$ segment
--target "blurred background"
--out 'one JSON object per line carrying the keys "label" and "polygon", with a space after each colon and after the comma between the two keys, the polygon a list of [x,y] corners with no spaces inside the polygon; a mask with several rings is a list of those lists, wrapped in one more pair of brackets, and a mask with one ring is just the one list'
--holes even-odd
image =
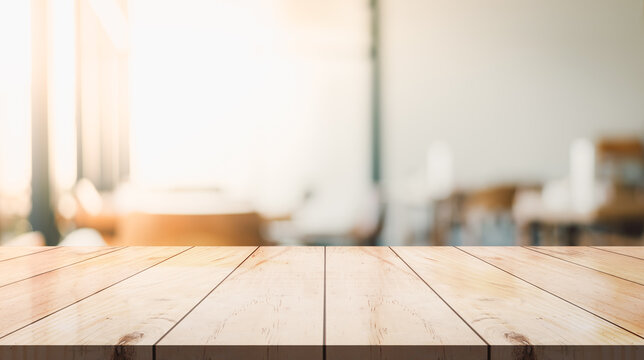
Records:
{"label": "blurred background", "polygon": [[643,245],[644,235],[644,0],[317,0],[0,0],[0,243],[6,245],[416,245]]}

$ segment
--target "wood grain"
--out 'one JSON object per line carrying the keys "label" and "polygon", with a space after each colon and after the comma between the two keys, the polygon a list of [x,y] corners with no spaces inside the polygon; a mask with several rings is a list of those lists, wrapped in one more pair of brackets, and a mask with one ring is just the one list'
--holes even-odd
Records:
{"label": "wood grain", "polygon": [[328,247],[327,252],[326,340],[327,348],[327,359],[379,359],[383,358],[414,359],[485,359],[488,346],[404,263],[388,247]]}
{"label": "wood grain", "polygon": [[0,359],[21,359],[25,356],[32,358],[51,356],[73,359],[152,359],[152,345],[157,341],[193,307],[216,286],[256,248],[252,247],[200,247],[190,249],[107,289],[5,337],[0,340]]}
{"label": "wood grain", "polygon": [[[395,251],[466,321],[491,345],[491,359],[552,359],[564,357],[568,359],[633,358],[642,354],[643,339],[568,303],[453,247],[395,247]],[[610,344],[599,352],[592,346]],[[508,251],[503,256],[514,257],[514,252]]]}
{"label": "wood grain", "polygon": [[101,256],[8,285],[0,291],[0,338],[18,329],[114,284],[188,248],[186,247],[131,247],[118,250]]}
{"label": "wood grain", "polygon": [[53,250],[53,247],[45,247],[43,246],[39,247],[35,246],[31,247],[4,247],[0,246],[0,261],[4,261],[10,259],[27,255],[45,251]]}
{"label": "wood grain", "polygon": [[555,247],[529,247],[530,249],[577,264],[619,277],[628,280],[639,283],[640,285],[644,284],[644,261],[630,257],[589,247],[553,246]]}
{"label": "wood grain", "polygon": [[156,351],[157,359],[195,358],[208,359],[322,359],[324,291],[324,249],[320,247],[261,247],[183,320],[158,343]]}
{"label": "wood grain", "polygon": [[644,337],[644,287],[625,280],[542,254],[525,248],[513,247],[468,247],[463,250],[488,262],[514,275],[605,319]]}
{"label": "wood grain", "polygon": [[[644,285],[640,285],[644,260],[596,248],[438,247],[329,247],[198,247],[192,248],[139,247],[133,248],[56,248],[33,253],[34,248],[14,248],[0,253],[10,257],[0,261],[0,360],[60,359],[311,359],[519,359],[644,359]],[[629,248],[631,255],[641,250]]]}
{"label": "wood grain", "polygon": [[56,269],[76,263],[120,249],[113,247],[58,247],[53,250],[35,253],[28,256],[19,257],[0,262],[0,287],[18,281]]}
{"label": "wood grain", "polygon": [[600,246],[595,248],[610,252],[616,253],[629,256],[638,258],[644,260],[644,246]]}

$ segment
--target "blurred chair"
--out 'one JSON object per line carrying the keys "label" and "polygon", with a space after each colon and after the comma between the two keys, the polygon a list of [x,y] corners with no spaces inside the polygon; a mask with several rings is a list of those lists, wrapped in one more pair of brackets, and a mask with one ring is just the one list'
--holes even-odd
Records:
{"label": "blurred chair", "polygon": [[644,147],[639,138],[608,138],[600,139],[595,146],[596,162],[595,182],[592,195],[593,206],[586,210],[581,211],[574,207],[574,198],[569,179],[553,181],[547,184],[541,192],[532,194],[524,193],[518,196],[514,211],[514,217],[522,233],[531,237],[527,242],[536,245],[583,245],[638,244],[644,232]]}
{"label": "blurred chair", "polygon": [[519,185],[509,184],[492,186],[476,190],[468,191],[461,190],[453,191],[451,195],[434,203],[434,217],[431,244],[436,245],[515,245],[515,227],[512,217],[512,210],[516,193]]}
{"label": "blurred chair", "polygon": [[296,220],[293,223],[294,227],[298,229],[293,237],[303,244],[321,246],[371,246],[378,245],[379,239],[383,229],[386,215],[386,204],[383,202],[381,190],[376,186],[372,186],[369,190],[362,194],[356,196],[355,203],[357,205],[354,213],[346,229],[339,229],[324,232],[307,229],[303,222],[298,222],[298,215],[302,214],[296,212],[295,216]]}
{"label": "blurred chair", "polygon": [[600,181],[606,181],[611,183],[618,187],[644,187],[644,146],[639,138],[605,138],[598,141],[596,148],[597,154],[598,177]]}
{"label": "blurred chair", "polygon": [[464,207],[465,230],[464,235],[464,244],[471,245],[513,245],[516,243],[515,238],[515,227],[512,218],[512,209],[518,185],[499,185],[482,189],[471,193],[466,197]]}
{"label": "blurred chair", "polygon": [[59,246],[107,246],[107,244],[99,232],[93,229],[87,228],[81,228],[83,229],[78,229],[71,232],[59,243]]}
{"label": "blurred chair", "polygon": [[453,191],[449,196],[443,199],[433,201],[433,216],[432,227],[430,237],[430,244],[435,246],[456,245],[461,245],[463,228],[466,221],[465,216],[465,203],[468,194],[464,191],[460,190]]}
{"label": "blurred chair", "polygon": [[74,220],[75,226],[79,228],[90,228],[96,230],[101,236],[106,243],[111,243],[115,234],[118,218],[116,211],[114,210],[111,197],[104,194],[99,193],[92,182],[86,179],[82,179],[74,186],[74,196],[77,202]]}

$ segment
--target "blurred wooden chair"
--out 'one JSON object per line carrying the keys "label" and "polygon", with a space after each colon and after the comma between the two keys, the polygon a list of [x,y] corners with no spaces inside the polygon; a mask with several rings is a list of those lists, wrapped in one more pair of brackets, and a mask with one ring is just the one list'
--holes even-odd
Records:
{"label": "blurred wooden chair", "polygon": [[601,161],[611,157],[628,157],[637,158],[644,161],[644,147],[641,140],[638,138],[603,138],[598,141],[597,146],[598,156]]}
{"label": "blurred wooden chair", "polygon": [[516,193],[519,186],[514,184],[507,184],[488,187],[472,192],[466,197],[463,209],[464,212],[465,226],[463,234],[463,243],[469,245],[514,245],[516,242],[514,223],[512,219],[512,210]]}
{"label": "blurred wooden chair", "polygon": [[644,186],[644,146],[639,138],[605,138],[598,141],[596,146],[598,174],[600,180],[610,182],[616,186],[621,187],[640,187]]}

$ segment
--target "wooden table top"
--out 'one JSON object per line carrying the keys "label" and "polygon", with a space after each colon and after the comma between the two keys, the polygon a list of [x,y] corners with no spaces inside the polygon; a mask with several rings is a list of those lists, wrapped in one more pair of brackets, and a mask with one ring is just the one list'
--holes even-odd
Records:
{"label": "wooden table top", "polygon": [[644,359],[644,247],[558,247],[208,247],[0,248],[0,359],[425,359]]}

